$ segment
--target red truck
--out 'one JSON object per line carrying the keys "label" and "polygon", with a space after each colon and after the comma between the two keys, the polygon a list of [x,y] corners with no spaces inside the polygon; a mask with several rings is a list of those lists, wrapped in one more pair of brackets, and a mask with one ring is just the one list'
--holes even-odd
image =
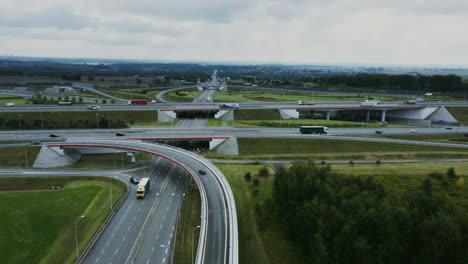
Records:
{"label": "red truck", "polygon": [[128,105],[145,105],[149,102],[146,100],[130,100],[128,103]]}

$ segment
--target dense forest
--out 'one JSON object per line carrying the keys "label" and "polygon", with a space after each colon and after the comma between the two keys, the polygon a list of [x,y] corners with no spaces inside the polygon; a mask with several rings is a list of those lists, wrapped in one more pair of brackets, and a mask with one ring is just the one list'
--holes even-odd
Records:
{"label": "dense forest", "polygon": [[315,78],[311,81],[322,86],[329,86],[342,85],[350,87],[365,88],[371,88],[377,90],[407,90],[421,92],[457,92],[468,91],[468,84],[463,82],[462,77],[455,75],[432,75],[428,76],[424,75],[410,75],[406,74],[400,75],[376,74],[358,74],[354,75],[339,75]]}
{"label": "dense forest", "polygon": [[423,181],[420,191],[414,193],[396,194],[387,192],[382,184],[370,178],[360,178],[334,174],[328,165],[319,165],[311,163],[295,163],[288,169],[281,167],[277,168],[273,189],[272,199],[257,208],[259,229],[273,217],[280,222],[287,236],[307,257],[306,263],[467,263],[468,255],[466,248],[468,241],[468,228],[467,213],[444,196],[433,193],[433,184],[440,184],[449,188],[456,185],[457,177],[453,169],[449,169],[448,174],[433,173]]}

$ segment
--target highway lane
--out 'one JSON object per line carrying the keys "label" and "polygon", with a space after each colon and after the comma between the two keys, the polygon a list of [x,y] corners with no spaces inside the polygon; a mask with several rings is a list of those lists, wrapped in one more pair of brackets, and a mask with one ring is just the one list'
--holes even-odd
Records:
{"label": "highway lane", "polygon": [[159,193],[159,203],[155,212],[154,216],[149,224],[148,229],[145,233],[144,239],[140,247],[138,254],[135,259],[134,263],[172,263],[175,243],[176,230],[179,213],[188,183],[189,177],[186,172],[179,167],[176,167],[176,172],[172,173],[167,176],[167,184],[165,189]]}
{"label": "highway lane", "polygon": [[[97,140],[87,140],[83,141],[69,141],[65,143],[59,143],[63,147],[105,147],[131,150],[150,153],[157,155],[162,155],[167,158],[175,160],[189,172],[195,180],[200,189],[202,198],[202,222],[200,230],[200,240],[196,258],[197,263],[238,263],[237,238],[237,220],[234,199],[228,183],[220,171],[207,160],[199,156],[183,150],[163,145],[142,143],[133,141]],[[203,168],[207,174],[202,176],[197,174],[198,170]],[[57,146],[57,144],[51,144],[51,146]],[[207,203],[205,208],[204,201]],[[209,214],[205,212],[209,210]]]}
{"label": "highway lane", "polygon": [[151,167],[146,171],[151,180],[151,189],[147,197],[141,200],[136,200],[136,185],[130,185],[131,189],[129,196],[122,205],[91,249],[89,253],[84,260],[84,263],[89,263],[93,264],[100,263],[125,263],[133,244],[141,229],[151,207],[157,197],[157,193],[164,179],[172,164],[165,160],[158,157],[151,162]]}

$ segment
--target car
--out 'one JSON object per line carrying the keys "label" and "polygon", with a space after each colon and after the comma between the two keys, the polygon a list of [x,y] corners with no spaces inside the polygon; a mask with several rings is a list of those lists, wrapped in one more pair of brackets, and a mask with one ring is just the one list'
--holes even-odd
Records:
{"label": "car", "polygon": [[410,133],[415,133],[413,134],[418,133],[417,130],[413,129],[412,129],[411,128]]}
{"label": "car", "polygon": [[383,131],[381,128],[380,130],[376,130],[375,133],[376,134],[382,134],[383,132]]}
{"label": "car", "polygon": [[206,174],[206,171],[202,169],[200,169],[199,172],[199,174],[204,175]]}
{"label": "car", "polygon": [[59,135],[52,133],[54,134],[50,134],[49,137],[59,137]]}
{"label": "car", "polygon": [[450,127],[445,127],[446,130],[452,130],[454,128]]}
{"label": "car", "polygon": [[31,145],[40,145],[43,144],[39,141],[33,141],[32,140]]}
{"label": "car", "polygon": [[137,184],[139,183],[139,179],[136,177],[131,177],[130,179],[130,183]]}
{"label": "car", "polygon": [[125,136],[125,134],[121,132],[116,132],[116,134],[114,135],[119,136]]}

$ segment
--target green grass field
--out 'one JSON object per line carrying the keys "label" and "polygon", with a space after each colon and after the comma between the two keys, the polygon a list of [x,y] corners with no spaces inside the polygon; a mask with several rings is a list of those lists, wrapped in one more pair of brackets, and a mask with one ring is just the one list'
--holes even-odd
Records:
{"label": "green grass field", "polygon": [[468,125],[468,107],[447,107],[447,110],[457,119],[460,124]]}
{"label": "green grass field", "polygon": [[[468,137],[466,137],[462,134],[452,133],[449,134],[420,134],[398,135],[381,135],[378,137],[392,138],[396,139],[411,140],[426,141],[433,142],[454,143],[468,144]],[[374,137],[376,136],[371,136]]]}
{"label": "green grass field", "polygon": [[269,159],[273,160],[284,159],[341,160],[366,160],[389,159],[438,158],[464,158],[468,157],[468,151],[458,148],[427,146],[411,144],[400,144],[380,142],[353,141],[345,140],[332,140],[316,138],[303,138],[299,139],[289,138],[238,138],[239,152],[240,156],[225,156],[210,151],[207,157],[214,158],[241,159],[253,160],[262,159]]}
{"label": "green grass field", "polygon": [[186,89],[186,91],[189,91],[189,94],[185,95],[179,95],[178,96],[177,91],[175,91],[167,93],[164,95],[164,99],[169,100],[167,101],[182,102],[191,102],[201,94],[203,92],[201,92],[194,88],[190,89]]}
{"label": "green grass field", "polygon": [[27,104],[31,104],[32,103],[28,100],[21,97],[12,96],[4,95],[0,95],[0,106],[4,106],[8,103],[14,103],[17,105]]}
{"label": "green grass field", "polygon": [[[89,177],[82,177],[42,178],[4,178],[0,179],[0,227],[0,252],[3,263],[73,263],[75,259],[75,247],[74,224],[80,215],[86,215],[77,222],[79,242],[79,250],[82,251],[110,211],[109,189],[112,185],[113,200],[115,204],[125,191],[124,185],[118,181],[106,179]],[[50,185],[59,185],[64,187],[57,190],[51,190]]]}
{"label": "green grass field", "polygon": [[200,229],[195,228],[200,225],[201,205],[201,201],[199,192],[195,187],[186,193],[183,202],[178,221],[177,230],[177,235],[175,247],[174,259],[174,263],[178,264],[191,263],[192,245],[193,240],[193,249],[195,254],[198,244],[199,233]]}
{"label": "green grass field", "polygon": [[280,115],[279,111],[274,109],[268,109],[248,110],[244,110],[240,109],[234,111],[234,116],[236,121],[255,120],[279,120],[281,116]]}
{"label": "green grass field", "polygon": [[[239,165],[217,164],[227,178],[233,190],[237,209],[239,229],[239,245],[240,263],[270,263],[274,264],[293,263],[310,263],[311,260],[304,259],[300,252],[293,247],[286,239],[281,227],[277,223],[269,222],[264,230],[258,228],[255,210],[256,204],[261,204],[271,195],[272,189],[273,177],[261,177],[258,196],[253,195],[253,185],[244,181],[244,173],[251,172],[253,176],[263,165]],[[421,163],[375,164],[356,164],[352,166],[347,164],[339,165],[332,165],[333,171],[343,174],[361,177],[374,177],[383,184],[388,192],[406,193],[420,190],[422,182],[430,172],[436,172],[445,173],[449,167],[454,167],[458,175],[464,178],[468,177],[468,162],[433,162],[429,163]],[[468,187],[465,185],[447,194],[449,199],[453,199],[456,203],[462,206],[468,211]],[[435,192],[445,191],[434,183],[433,187]]]}
{"label": "green grass field", "polygon": [[[315,102],[340,101],[346,102],[347,101],[362,101],[368,99],[367,95],[351,94],[316,93],[308,93],[282,92],[259,90],[252,89],[246,90],[230,89],[227,93],[216,93],[215,100],[217,102],[260,102],[264,101],[279,102],[298,102],[296,101]],[[382,96],[375,96],[374,99],[385,100],[396,100],[392,97]]]}
{"label": "green grass field", "polygon": [[[1,147],[0,151],[6,155],[0,155],[0,166],[13,167],[18,167],[16,166],[25,167],[31,167],[33,164],[40,150],[40,147]],[[8,155],[5,154],[8,153]]]}

